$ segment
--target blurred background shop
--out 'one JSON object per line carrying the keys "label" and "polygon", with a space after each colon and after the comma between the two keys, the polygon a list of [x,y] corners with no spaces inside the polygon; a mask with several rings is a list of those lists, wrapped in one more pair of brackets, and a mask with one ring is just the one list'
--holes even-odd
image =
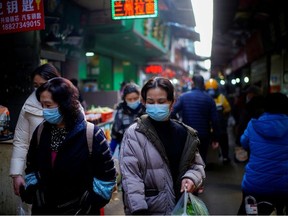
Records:
{"label": "blurred background shop", "polygon": [[[284,6],[284,0],[275,1],[269,0],[222,0],[206,1],[213,4],[213,26],[212,49],[210,56],[196,52],[195,46],[204,36],[195,30],[200,25],[194,15],[193,0],[166,0],[148,0],[144,1],[122,0],[59,0],[31,1],[32,5],[23,5],[30,1],[2,0],[0,4],[0,51],[1,55],[0,68],[1,77],[0,82],[0,104],[8,108],[10,113],[10,122],[9,129],[13,133],[22,105],[33,89],[30,80],[30,72],[41,63],[52,62],[61,72],[63,77],[70,79],[75,78],[79,81],[79,88],[88,106],[88,114],[100,113],[101,120],[92,119],[99,124],[113,121],[113,110],[115,106],[121,99],[120,94],[121,83],[133,81],[141,86],[148,79],[152,76],[158,75],[170,78],[176,86],[177,95],[190,89],[191,76],[196,73],[200,73],[207,79],[212,77],[218,80],[226,94],[232,99],[237,97],[250,85],[256,85],[261,88],[263,93],[279,91],[288,94],[288,57],[287,53],[288,31],[288,11]],[[0,182],[0,214],[15,214],[17,201],[12,191],[12,185],[8,173],[12,144],[5,142],[0,144],[1,171]],[[134,10],[124,10],[124,4],[134,2]],[[204,8],[202,14],[208,13]]]}

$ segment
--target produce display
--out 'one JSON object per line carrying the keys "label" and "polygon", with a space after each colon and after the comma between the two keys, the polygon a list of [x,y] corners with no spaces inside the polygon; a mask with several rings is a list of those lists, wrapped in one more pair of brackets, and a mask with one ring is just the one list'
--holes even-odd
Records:
{"label": "produce display", "polygon": [[90,109],[85,112],[87,121],[91,122],[95,124],[100,124],[98,123],[106,122],[112,119],[113,118],[113,114],[114,110],[108,107],[103,107],[97,106],[99,107],[92,106]]}

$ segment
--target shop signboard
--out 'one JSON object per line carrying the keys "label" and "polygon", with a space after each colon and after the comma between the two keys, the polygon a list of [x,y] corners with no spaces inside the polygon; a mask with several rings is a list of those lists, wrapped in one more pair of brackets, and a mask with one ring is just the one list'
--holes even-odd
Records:
{"label": "shop signboard", "polygon": [[111,0],[112,19],[114,20],[127,19],[142,18],[157,17],[158,13],[158,0]]}
{"label": "shop signboard", "polygon": [[176,72],[172,69],[170,67],[163,65],[165,66],[152,64],[150,65],[145,66],[144,70],[146,74],[158,75],[169,78],[172,78],[176,76]]}
{"label": "shop signboard", "polygon": [[9,33],[21,32],[28,31],[45,29],[43,0],[0,0],[0,34]]}

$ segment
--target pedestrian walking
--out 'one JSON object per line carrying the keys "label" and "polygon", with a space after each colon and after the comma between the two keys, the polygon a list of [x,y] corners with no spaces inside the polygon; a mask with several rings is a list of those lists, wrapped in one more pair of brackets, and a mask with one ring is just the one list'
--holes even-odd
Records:
{"label": "pedestrian walking", "polygon": [[288,100],[287,96],[281,93],[271,93],[266,96],[264,103],[264,112],[258,119],[253,118],[249,121],[248,125],[243,134],[240,141],[243,148],[250,151],[250,155],[248,163],[246,164],[245,171],[242,181],[242,189],[243,199],[238,214],[241,215],[245,215],[249,213],[249,204],[247,211],[247,206],[244,200],[251,195],[256,201],[258,210],[258,214],[270,215],[276,208],[276,215],[286,215],[288,207],[288,156]]}
{"label": "pedestrian walking", "polygon": [[185,188],[190,192],[195,192],[202,185],[205,178],[204,163],[198,151],[199,141],[196,131],[190,127],[176,120],[170,119],[170,114],[174,101],[174,89],[173,85],[168,79],[160,77],[154,77],[147,81],[141,91],[142,101],[146,108],[147,115],[143,115],[125,131],[120,150],[120,168],[122,176],[122,181],[124,208],[125,214],[153,214],[164,215],[171,214],[172,211]]}
{"label": "pedestrian walking", "polygon": [[134,83],[127,83],[123,89],[122,100],[117,106],[115,115],[111,131],[111,136],[112,138],[110,144],[110,148],[112,155],[113,155],[116,148],[118,144],[120,145],[125,131],[135,120],[138,117],[145,113],[145,107],[140,101],[140,88]]}
{"label": "pedestrian walking", "polygon": [[219,118],[218,120],[216,105],[214,101],[211,97],[205,90],[204,79],[201,75],[195,74],[192,78],[192,87],[191,91],[183,93],[178,99],[175,104],[172,110],[171,118],[176,118],[178,113],[183,122],[196,130],[200,141],[199,151],[205,163],[207,162],[207,154],[209,146],[211,145],[215,148],[218,148],[219,144],[220,131],[219,124]]}
{"label": "pedestrian walking", "polygon": [[31,77],[33,84],[34,90],[31,94],[26,100],[23,106],[19,115],[14,134],[13,143],[12,155],[10,165],[10,175],[13,180],[13,186],[15,195],[20,196],[20,187],[25,185],[23,174],[25,165],[26,157],[32,135],[35,129],[43,120],[43,109],[40,102],[36,98],[35,90],[50,79],[55,77],[59,77],[61,75],[56,68],[52,64],[48,63],[42,65],[38,67],[32,72]]}
{"label": "pedestrian walking", "polygon": [[38,126],[33,134],[27,157],[27,165],[25,178],[26,184],[22,195],[24,200],[32,201],[32,214],[49,214],[53,215],[70,214],[89,214],[100,215],[100,209],[109,202],[116,182],[116,174],[112,158],[106,138],[102,130],[95,125],[92,134],[92,145],[90,150],[87,134],[87,124],[78,99],[78,91],[74,85],[67,79],[58,77],[50,80],[38,88],[36,92],[37,99],[40,101],[43,107],[43,114],[45,121]]}
{"label": "pedestrian walking", "polygon": [[220,133],[219,144],[221,149],[222,159],[224,164],[226,164],[230,162],[229,151],[229,145],[227,128],[228,124],[228,119],[231,112],[231,107],[229,102],[224,94],[220,92],[219,86],[217,81],[214,79],[210,78],[205,84],[205,88],[207,92],[214,100],[216,104],[217,111],[219,122],[220,127],[219,128]]}

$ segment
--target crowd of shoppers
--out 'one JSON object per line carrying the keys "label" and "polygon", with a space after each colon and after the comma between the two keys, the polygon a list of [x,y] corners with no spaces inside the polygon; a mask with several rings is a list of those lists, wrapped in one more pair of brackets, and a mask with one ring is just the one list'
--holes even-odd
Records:
{"label": "crowd of shoppers", "polygon": [[[154,77],[148,80],[141,89],[134,83],[127,83],[122,89],[122,101],[117,105],[112,128],[112,141],[108,143],[102,130],[93,124],[92,137],[92,149],[89,145],[88,126],[80,101],[79,90],[71,81],[60,77],[60,74],[52,64],[45,64],[35,69],[31,76],[35,90],[27,99],[21,110],[16,127],[13,143],[14,145],[11,160],[10,175],[13,180],[14,193],[19,196],[26,202],[32,204],[32,214],[100,214],[100,209],[109,202],[116,183],[116,174],[115,165],[112,158],[116,145],[120,144],[120,166],[124,208],[125,214],[170,214],[185,189],[197,195],[203,188],[208,149],[211,144],[214,149],[220,145],[224,163],[230,161],[227,128],[227,119],[231,111],[230,104],[224,95],[220,93],[217,81],[213,79],[204,82],[204,78],[197,74],[192,77],[192,90],[181,94],[175,102],[175,92],[173,84],[168,79],[161,77]],[[288,139],[288,99],[284,94],[278,93],[268,94],[265,99],[254,85],[245,90],[247,104],[238,123],[239,144],[251,154],[242,180],[242,190],[243,198],[238,214],[246,214],[245,201],[250,195],[258,202],[258,214],[270,214],[274,210],[279,214],[284,214],[288,206],[286,172],[288,160],[285,158]],[[26,168],[23,174],[26,160]]]}

